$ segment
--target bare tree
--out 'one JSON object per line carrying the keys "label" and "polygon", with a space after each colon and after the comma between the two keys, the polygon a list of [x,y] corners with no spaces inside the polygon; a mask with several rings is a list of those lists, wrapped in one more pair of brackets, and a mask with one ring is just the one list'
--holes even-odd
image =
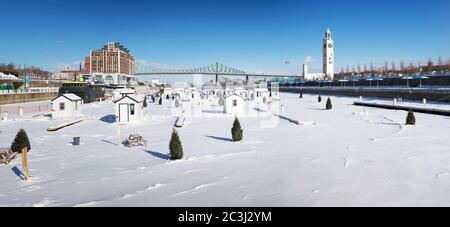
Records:
{"label": "bare tree", "polygon": [[391,65],[391,70],[394,74],[396,70],[396,66],[395,62],[392,62]]}
{"label": "bare tree", "polygon": [[401,60],[400,65],[400,71],[403,75],[404,73],[405,75],[406,71],[404,60]]}
{"label": "bare tree", "polygon": [[[434,68],[434,64],[432,59],[430,58],[429,57],[427,64],[427,70],[425,71],[430,72],[432,72]],[[420,65],[419,66],[420,68]]]}
{"label": "bare tree", "polygon": [[438,58],[437,65],[437,69],[435,70],[439,71],[442,71],[444,69],[443,64],[442,58],[440,55]]}
{"label": "bare tree", "polygon": [[14,64],[10,63],[8,64],[0,64],[0,72],[2,72],[6,74],[11,74],[21,78],[25,75],[30,75],[31,78],[40,78],[42,79],[47,78],[52,74],[49,72],[33,66],[27,67],[24,66],[23,69],[20,65],[18,66]]}
{"label": "bare tree", "polygon": [[384,68],[384,73],[387,75],[389,71],[389,65],[388,61],[385,61]]}
{"label": "bare tree", "polygon": [[357,73],[361,73],[361,66],[358,62],[357,69]]}
{"label": "bare tree", "polygon": [[447,63],[447,71],[450,71],[450,56],[449,59]]}
{"label": "bare tree", "polygon": [[411,62],[408,67],[408,69],[409,73],[414,73],[414,64],[415,63]]}

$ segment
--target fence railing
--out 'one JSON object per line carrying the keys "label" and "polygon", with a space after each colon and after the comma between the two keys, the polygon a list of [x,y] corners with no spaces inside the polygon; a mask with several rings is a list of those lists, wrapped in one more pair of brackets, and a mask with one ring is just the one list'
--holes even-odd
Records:
{"label": "fence railing", "polygon": [[59,88],[57,87],[53,87],[49,88],[36,88],[24,89],[6,90],[0,90],[0,94],[14,94],[31,93],[55,93],[59,92]]}
{"label": "fence railing", "polygon": [[386,87],[378,86],[380,87],[372,86],[373,87],[365,86],[325,86],[321,87],[307,86],[280,86],[280,88],[289,88],[300,89],[321,90],[382,90],[386,91],[390,90],[395,91],[402,90],[423,91],[450,91],[450,87],[435,87],[431,86],[425,87],[425,86],[420,88],[418,87]]}
{"label": "fence railing", "polygon": [[32,114],[43,113],[51,111],[51,105],[50,103],[46,103],[44,104],[37,104],[29,105],[31,104],[22,105],[4,106],[0,106],[0,117],[6,115],[15,115]]}

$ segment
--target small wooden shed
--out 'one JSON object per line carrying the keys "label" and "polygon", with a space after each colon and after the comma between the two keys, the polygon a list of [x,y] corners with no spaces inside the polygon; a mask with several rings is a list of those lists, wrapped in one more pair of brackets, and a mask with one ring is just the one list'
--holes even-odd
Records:
{"label": "small wooden shed", "polygon": [[125,96],[115,101],[116,109],[116,122],[121,123],[125,123],[138,122],[142,119],[144,115],[143,106],[143,99],[137,96],[133,95],[125,95]]}
{"label": "small wooden shed", "polygon": [[66,94],[61,94],[57,97],[52,100],[52,119],[64,118],[69,117],[80,116],[81,114],[81,107],[83,102],[82,98],[74,94],[70,93]]}
{"label": "small wooden shed", "polygon": [[238,114],[243,113],[244,109],[244,98],[241,96],[236,94],[232,94],[225,97],[224,113],[229,114]]}

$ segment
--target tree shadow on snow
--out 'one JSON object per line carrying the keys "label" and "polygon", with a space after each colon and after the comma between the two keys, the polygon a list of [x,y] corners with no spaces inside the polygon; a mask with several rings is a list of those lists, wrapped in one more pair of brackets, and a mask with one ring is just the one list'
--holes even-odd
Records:
{"label": "tree shadow on snow", "polygon": [[114,143],[110,141],[104,140],[100,140],[103,142],[117,146],[119,144]]}
{"label": "tree shadow on snow", "polygon": [[219,140],[227,142],[233,142],[232,139],[228,138],[213,136],[205,136],[212,139]]}
{"label": "tree shadow on snow", "polygon": [[223,111],[217,110],[204,110],[201,112],[205,113],[216,114],[223,114]]}
{"label": "tree shadow on snow", "polygon": [[155,157],[165,160],[171,160],[171,156],[167,154],[163,154],[161,153],[148,150],[143,150],[147,153]]}
{"label": "tree shadow on snow", "polygon": [[15,166],[15,168],[14,166],[11,170],[22,180],[25,180],[26,178],[25,176],[20,169],[17,169],[19,168]]}
{"label": "tree shadow on snow", "polygon": [[395,126],[402,126],[402,124],[396,123],[376,123],[379,125]]}
{"label": "tree shadow on snow", "polygon": [[111,114],[109,115],[103,116],[103,117],[99,119],[101,121],[107,123],[115,123],[115,115]]}
{"label": "tree shadow on snow", "polygon": [[312,108],[309,109],[313,110],[326,110],[326,108],[323,108],[316,107]]}

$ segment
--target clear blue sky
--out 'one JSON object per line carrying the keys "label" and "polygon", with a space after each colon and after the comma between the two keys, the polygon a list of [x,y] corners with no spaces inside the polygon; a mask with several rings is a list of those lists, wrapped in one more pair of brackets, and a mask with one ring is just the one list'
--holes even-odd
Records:
{"label": "clear blue sky", "polygon": [[[318,1],[286,0],[177,0],[152,1],[133,0],[1,0],[0,62],[32,65],[43,67],[48,70],[54,70],[61,65],[79,61],[89,54],[89,50],[99,48],[108,41],[119,41],[129,48],[137,60],[178,67],[190,67],[206,65],[218,61],[239,69],[250,71],[278,72],[283,71],[291,72],[300,71],[300,66],[308,55],[317,60],[310,65],[314,71],[321,71],[322,39],[326,28],[331,27],[335,41],[336,71],[340,71],[342,65],[354,65],[372,62],[382,64],[386,60],[391,61],[424,62],[430,57],[436,58],[441,55],[445,61],[450,58],[450,0],[322,0]],[[293,61],[291,65],[284,65],[285,60]]]}

